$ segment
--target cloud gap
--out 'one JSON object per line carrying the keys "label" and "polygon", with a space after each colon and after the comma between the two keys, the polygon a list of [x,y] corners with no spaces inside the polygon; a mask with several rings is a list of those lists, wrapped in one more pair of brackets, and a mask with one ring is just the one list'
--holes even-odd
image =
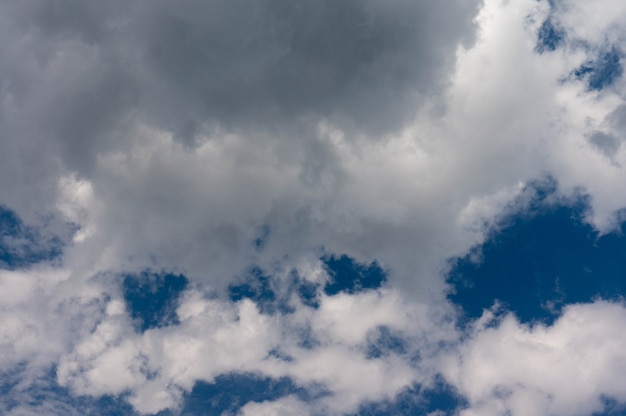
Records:
{"label": "cloud gap", "polygon": [[584,220],[590,211],[589,198],[585,195],[579,195],[570,200],[559,198],[557,187],[551,181],[547,185],[539,183],[531,184],[527,190],[533,192],[530,201],[518,200],[518,207],[501,219],[499,224],[482,245],[474,248],[473,253],[452,261],[454,265],[448,276],[448,281],[453,287],[448,298],[463,309],[467,318],[478,318],[497,301],[503,309],[513,311],[522,322],[538,321],[552,323],[558,318],[563,307],[569,304],[592,301],[598,298],[609,299],[618,299],[626,294],[626,285],[623,281],[621,272],[626,266],[626,257],[622,254],[626,247],[626,238],[622,237],[626,222],[619,225],[622,231],[602,235]]}
{"label": "cloud gap", "polygon": [[138,275],[129,275],[124,277],[122,281],[123,296],[132,318],[136,329],[140,332],[144,332],[149,329],[170,325],[177,325],[179,322],[175,311],[181,294],[187,287],[188,281],[184,276],[165,273],[154,273],[146,271]]}

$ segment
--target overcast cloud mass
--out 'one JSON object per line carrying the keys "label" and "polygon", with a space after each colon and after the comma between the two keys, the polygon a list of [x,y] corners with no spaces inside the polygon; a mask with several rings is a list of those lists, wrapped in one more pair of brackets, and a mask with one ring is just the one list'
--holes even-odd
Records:
{"label": "overcast cloud mass", "polygon": [[0,413],[8,415],[382,415],[389,414],[468,415],[619,415],[626,411],[626,282],[623,277],[626,264],[626,85],[623,74],[626,45],[626,2],[603,0],[387,0],[179,0],[0,0]]}

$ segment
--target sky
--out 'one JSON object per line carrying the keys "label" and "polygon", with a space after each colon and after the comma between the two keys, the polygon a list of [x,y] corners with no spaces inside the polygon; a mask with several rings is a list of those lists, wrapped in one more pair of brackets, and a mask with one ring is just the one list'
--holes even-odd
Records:
{"label": "sky", "polygon": [[306,415],[626,416],[626,82],[626,2],[607,0],[301,0],[110,0],[0,0],[0,414],[11,416],[50,415],[267,416]]}

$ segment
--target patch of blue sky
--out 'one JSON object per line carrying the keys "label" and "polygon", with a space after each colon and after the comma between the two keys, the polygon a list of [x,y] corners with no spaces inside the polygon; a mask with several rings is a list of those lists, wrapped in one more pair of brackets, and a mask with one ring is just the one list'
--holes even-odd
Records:
{"label": "patch of blue sky", "polygon": [[385,272],[377,262],[373,262],[368,265],[364,264],[360,264],[353,259],[345,255],[339,256],[328,256],[322,259],[329,276],[331,280],[324,286],[324,292],[330,296],[343,292],[354,294],[364,290],[380,288],[387,279]]}
{"label": "patch of blue sky", "polygon": [[535,49],[538,53],[542,53],[554,51],[565,43],[565,38],[566,34],[564,30],[560,28],[554,23],[549,16],[542,24],[539,29],[537,36],[537,43]]}
{"label": "patch of blue sky", "polygon": [[23,268],[33,264],[56,259],[62,254],[63,242],[57,237],[44,237],[38,232],[36,228],[24,224],[16,213],[0,205],[0,268],[9,269]]}
{"label": "patch of blue sky", "polygon": [[254,246],[257,250],[262,251],[266,243],[270,236],[271,232],[270,227],[267,225],[263,225],[258,229],[257,234],[257,236],[254,241]]}
{"label": "patch of blue sky", "polygon": [[246,298],[252,300],[257,306],[261,313],[272,314],[279,312],[286,313],[292,311],[287,304],[287,300],[285,296],[280,296],[275,289],[276,286],[271,277],[266,274],[259,267],[253,267],[240,283],[233,284],[228,287],[228,294],[231,301],[236,302]]}
{"label": "patch of blue sky", "polygon": [[602,400],[605,407],[603,411],[595,413],[591,416],[626,416],[626,404],[617,401],[611,398],[603,397]]}
{"label": "patch of blue sky", "polygon": [[163,273],[155,273],[145,272],[138,275],[130,275],[125,277],[122,282],[123,295],[137,331],[144,332],[148,329],[177,324],[178,320],[175,312],[181,294],[189,284],[185,276]]}
{"label": "patch of blue sky", "polygon": [[19,395],[15,394],[17,386],[22,378],[25,367],[25,363],[15,365],[15,367],[8,371],[0,372],[0,401],[3,411],[10,410],[18,404]]}
{"label": "patch of blue sky", "polygon": [[10,374],[5,373],[0,375],[0,414],[14,412],[21,414],[64,415],[73,416],[77,415],[84,416],[139,416],[126,401],[124,396],[111,396],[107,395],[98,397],[86,396],[76,396],[67,389],[56,382],[55,370],[51,369],[43,377],[39,377],[35,382],[27,386],[22,385],[23,373],[19,369],[15,372]]}
{"label": "patch of blue sky", "polygon": [[323,287],[319,284],[307,281],[301,278],[294,271],[289,281],[276,282],[262,270],[257,267],[251,268],[248,274],[240,282],[230,285],[228,289],[229,299],[235,302],[245,298],[254,301],[261,312],[271,314],[278,312],[283,313],[292,312],[292,308],[287,303],[294,290],[304,305],[315,308],[319,307],[319,296],[321,289],[327,296],[332,296],[342,292],[352,294],[365,290],[379,289],[387,279],[384,271],[376,261],[369,264],[361,264],[346,255],[329,255],[321,259],[330,279]]}
{"label": "patch of blue sky", "polygon": [[[245,405],[250,402],[259,402],[278,399],[285,396],[293,395],[304,401],[315,399],[328,392],[318,386],[313,391],[297,386],[289,377],[273,378],[247,373],[231,373],[218,376],[213,383],[198,381],[190,392],[184,394],[181,409],[167,410],[156,413],[155,416],[196,416],[230,414],[235,414]],[[42,414],[60,415],[103,416],[140,416],[128,402],[125,394],[115,396],[107,395],[97,397],[91,396],[77,396],[56,382],[55,371],[51,370],[45,377],[41,377],[33,384],[26,388],[20,387],[21,373],[12,376],[4,374],[0,382],[0,413],[21,410],[38,411]]]}
{"label": "patch of blue sky", "polygon": [[409,415],[425,415],[437,412],[441,415],[456,415],[460,409],[467,406],[466,400],[454,390],[454,388],[445,382],[442,377],[437,377],[436,381],[432,387],[426,388],[419,385],[414,385],[401,392],[392,400],[387,400],[379,402],[363,404],[353,416],[374,416]]}
{"label": "patch of blue sky", "polygon": [[622,76],[623,72],[623,66],[621,62],[622,53],[617,47],[613,46],[611,48],[601,51],[595,60],[586,62],[574,71],[573,74],[577,79],[582,79],[586,80],[589,91],[598,91],[613,84],[616,80]]}
{"label": "patch of blue sky", "polygon": [[319,298],[320,286],[319,284],[302,279],[297,278],[297,293],[300,299],[304,305],[317,309],[319,306]]}
{"label": "patch of blue sky", "polygon": [[290,306],[289,301],[294,292],[301,300],[304,305],[315,308],[319,306],[318,299],[319,285],[305,280],[299,277],[295,271],[286,279],[278,281],[257,267],[252,267],[246,275],[236,283],[232,284],[228,287],[228,292],[229,300],[237,302],[243,299],[248,299],[253,301],[261,313],[272,315],[278,313],[286,314],[294,311],[293,306]]}
{"label": "patch of blue sky", "polygon": [[235,414],[249,402],[259,402],[273,400],[293,394],[301,400],[306,401],[312,398],[310,393],[305,389],[296,385],[290,378],[284,377],[276,379],[247,373],[231,373],[216,377],[214,383],[200,382],[196,383],[191,392],[185,395],[181,415],[188,416]]}
{"label": "patch of blue sky", "polygon": [[626,291],[626,224],[622,224],[620,231],[601,236],[583,219],[589,208],[589,199],[582,195],[568,203],[555,204],[545,202],[557,192],[555,185],[535,183],[535,199],[521,211],[505,217],[483,244],[473,249],[471,254],[455,260],[447,281],[453,286],[448,298],[463,309],[466,318],[477,318],[497,301],[507,310],[513,311],[522,322],[544,322],[550,324],[557,318],[563,307],[568,304],[593,301],[598,298],[615,300],[622,297]]}

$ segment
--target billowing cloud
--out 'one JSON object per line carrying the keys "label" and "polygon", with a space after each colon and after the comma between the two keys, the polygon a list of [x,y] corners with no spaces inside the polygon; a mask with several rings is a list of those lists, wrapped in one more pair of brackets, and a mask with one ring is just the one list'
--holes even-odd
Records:
{"label": "billowing cloud", "polygon": [[621,376],[625,365],[624,344],[626,340],[623,335],[626,313],[625,305],[605,302],[569,306],[551,328],[540,324],[531,326],[521,324],[510,314],[494,324],[491,312],[486,312],[479,322],[471,338],[462,348],[457,362],[451,363],[449,376],[469,400],[469,408],[462,411],[462,415],[542,414],[561,415],[588,415],[602,412],[608,400],[624,403],[626,387]]}
{"label": "billowing cloud", "polygon": [[[459,411],[478,414],[584,414],[602,410],[606,399],[624,403],[617,380],[623,305],[601,301],[555,309],[554,325],[520,323],[514,314],[488,324],[462,316],[463,306],[451,304],[451,257],[482,254],[476,248],[505,224],[507,215],[529,215],[543,177],[555,185],[545,204],[569,204],[575,198],[587,196],[588,209],[580,216],[599,236],[620,228],[626,196],[623,54],[626,51],[626,7],[609,1],[0,1],[0,371],[18,380],[7,389],[15,404],[4,413],[36,411],[24,398],[44,378],[71,397],[115,397],[140,414],[182,410],[198,383],[218,384],[221,376],[235,374],[255,380],[283,380],[282,393],[246,401],[224,411],[242,414],[344,414],[364,411],[368,403],[389,403],[411,392],[422,400],[420,409],[439,415],[443,409],[421,405],[443,381],[458,396]],[[329,290],[337,273],[329,259],[349,259],[355,283],[350,290]],[[170,296],[143,316],[136,309],[151,296],[140,296],[134,305],[127,282],[145,279],[137,288],[155,296]],[[362,285],[360,272],[374,265],[384,277]],[[68,401],[47,401],[47,413],[63,413]],[[564,378],[584,377],[588,382],[564,386]],[[181,285],[168,286],[167,276],[179,276]]]}

